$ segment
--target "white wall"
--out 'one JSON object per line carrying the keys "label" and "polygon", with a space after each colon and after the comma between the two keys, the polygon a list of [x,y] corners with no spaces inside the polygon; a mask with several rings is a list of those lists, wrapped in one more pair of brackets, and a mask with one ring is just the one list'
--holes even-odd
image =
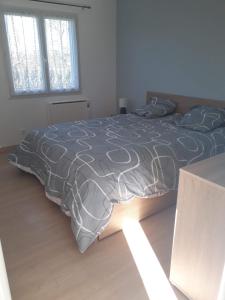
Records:
{"label": "white wall", "polygon": [[11,300],[11,293],[9,288],[9,284],[7,275],[6,270],[4,258],[1,244],[1,240],[0,242],[0,299],[7,300]]}
{"label": "white wall", "polygon": [[[0,4],[6,4],[11,6],[35,8],[42,10],[69,12],[73,12],[77,15],[78,21],[79,47],[80,51],[81,81],[82,90],[80,95],[65,96],[37,97],[22,99],[9,99],[9,85],[7,79],[4,57],[3,45],[0,45],[0,147],[3,147],[16,144],[21,140],[21,129],[30,130],[36,127],[45,127],[47,124],[47,102],[60,99],[78,99],[82,97],[88,98],[91,102],[91,117],[99,117],[109,115],[116,112],[116,0],[99,0],[83,1],[83,3],[92,5],[92,10],[84,10],[68,7],[33,3],[26,0],[0,0]],[[66,2],[76,3],[76,1],[67,0]]]}

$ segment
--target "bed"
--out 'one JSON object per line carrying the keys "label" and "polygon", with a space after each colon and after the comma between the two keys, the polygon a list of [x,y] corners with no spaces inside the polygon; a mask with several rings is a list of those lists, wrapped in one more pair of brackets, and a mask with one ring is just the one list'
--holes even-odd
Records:
{"label": "bed", "polygon": [[[142,220],[171,206],[176,204],[177,196],[177,190],[170,190],[165,194],[161,196],[153,196],[144,198],[136,197],[128,203],[127,202],[123,203],[125,205],[114,205],[114,207],[110,221],[108,225],[102,233],[98,237],[99,240],[103,239],[121,230],[123,225],[124,220],[128,217],[137,220]],[[173,99],[177,104],[176,112],[183,114],[187,112],[192,107],[196,105],[207,105],[220,108],[225,108],[225,102],[211,99],[198,98],[167,93],[156,92],[152,91],[148,91],[146,94],[146,103],[150,102],[153,97],[159,97],[165,99]],[[225,151],[223,139],[222,144],[217,147],[220,147],[216,150],[214,155]]]}
{"label": "bed", "polygon": [[[170,115],[165,117],[151,120],[130,114],[106,118],[52,125],[47,128],[33,130],[9,156],[10,163],[23,170],[35,175],[44,186],[47,197],[59,205],[64,213],[71,217],[71,226],[79,248],[82,253],[98,238],[103,238],[121,229],[124,217],[130,216],[139,220],[159,211],[175,203],[179,172],[179,168],[225,151],[225,128],[219,128],[207,134],[198,133],[176,127],[174,124],[177,114]],[[215,101],[151,92],[147,92],[147,102],[153,97],[170,98],[177,102],[177,112],[186,112],[192,105],[203,104],[224,107],[223,101]]]}

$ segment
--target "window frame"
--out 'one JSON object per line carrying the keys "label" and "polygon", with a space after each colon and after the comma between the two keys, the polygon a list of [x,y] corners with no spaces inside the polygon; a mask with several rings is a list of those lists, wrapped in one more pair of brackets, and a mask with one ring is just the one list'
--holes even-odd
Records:
{"label": "window frame", "polygon": [[[66,12],[44,12],[40,10],[27,9],[15,8],[1,8],[0,18],[0,22],[2,29],[2,34],[3,48],[5,59],[5,64],[7,76],[9,87],[10,99],[19,98],[33,98],[55,96],[63,96],[77,94],[81,94],[81,81],[80,68],[79,41],[77,15]],[[17,94],[14,89],[13,78],[11,63],[10,52],[4,16],[5,14],[9,14],[27,16],[33,17],[37,18],[38,38],[39,38],[41,59],[43,70],[45,89],[43,92],[26,92]],[[53,19],[66,20],[72,20],[74,23],[74,42],[75,50],[77,53],[78,82],[78,89],[64,90],[55,91],[50,89],[50,83],[48,61],[47,53],[47,49],[46,34],[44,26],[45,18]]]}

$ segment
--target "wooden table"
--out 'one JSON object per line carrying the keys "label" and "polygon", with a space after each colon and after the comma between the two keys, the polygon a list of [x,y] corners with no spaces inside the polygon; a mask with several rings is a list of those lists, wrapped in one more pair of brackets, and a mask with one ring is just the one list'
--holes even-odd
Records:
{"label": "wooden table", "polygon": [[171,282],[186,295],[189,299],[196,300],[225,300],[225,153],[181,169],[180,174],[175,228],[172,255],[170,277]]}

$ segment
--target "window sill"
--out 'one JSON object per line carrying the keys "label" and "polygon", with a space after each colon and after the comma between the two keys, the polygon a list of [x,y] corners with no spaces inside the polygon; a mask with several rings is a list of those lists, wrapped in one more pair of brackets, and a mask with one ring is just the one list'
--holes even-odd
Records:
{"label": "window sill", "polygon": [[21,99],[28,99],[37,98],[41,98],[58,97],[56,96],[62,97],[70,95],[79,95],[81,94],[81,90],[76,90],[78,91],[70,91],[56,92],[44,93],[24,94],[14,95],[10,95],[8,99],[10,100]]}

